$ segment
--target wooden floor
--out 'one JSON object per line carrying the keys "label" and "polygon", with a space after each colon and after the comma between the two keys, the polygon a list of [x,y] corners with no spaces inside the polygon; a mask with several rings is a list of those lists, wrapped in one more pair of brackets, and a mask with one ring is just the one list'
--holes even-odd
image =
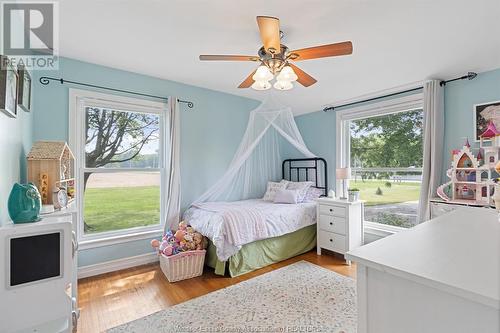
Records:
{"label": "wooden floor", "polygon": [[79,306],[81,310],[78,333],[96,333],[135,319],[148,315],[171,306],[208,293],[237,283],[279,268],[301,260],[305,260],[350,277],[355,277],[355,264],[349,266],[340,258],[331,254],[324,254],[319,257],[312,251],[302,255],[235,278],[216,276],[210,268],[200,277],[174,283],[169,283],[161,271],[158,264],[147,265],[79,280]]}

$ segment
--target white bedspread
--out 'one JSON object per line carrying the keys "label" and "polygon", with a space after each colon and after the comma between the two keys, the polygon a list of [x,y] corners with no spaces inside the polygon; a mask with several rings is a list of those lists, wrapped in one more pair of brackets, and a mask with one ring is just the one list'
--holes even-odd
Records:
{"label": "white bedspread", "polygon": [[184,215],[184,220],[202,234],[212,240],[216,247],[219,260],[224,261],[238,252],[241,246],[259,240],[284,235],[316,223],[316,203],[284,204],[277,204],[259,199],[232,202],[224,202],[202,203],[187,210]]}

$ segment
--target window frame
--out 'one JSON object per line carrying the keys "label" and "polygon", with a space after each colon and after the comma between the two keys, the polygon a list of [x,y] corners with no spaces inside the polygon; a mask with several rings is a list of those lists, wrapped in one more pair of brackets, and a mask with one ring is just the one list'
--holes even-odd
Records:
{"label": "window frame", "polygon": [[[419,109],[425,111],[423,107],[423,93],[419,92],[405,96],[393,98],[346,109],[340,110],[336,112],[336,167],[339,168],[350,164],[350,130],[349,125],[350,121],[372,117],[380,116]],[[398,227],[370,221],[365,221],[363,212],[363,226],[374,231],[373,233],[377,234],[381,232],[388,234],[393,234],[403,230],[407,230],[407,228]],[[336,179],[336,188],[342,188],[341,181]]]}
{"label": "window frame", "polygon": [[[167,135],[168,103],[160,102],[92,91],[69,88],[69,145],[75,156],[75,181],[77,197],[75,201],[77,212],[77,239],[79,243],[80,249],[84,249],[110,245],[150,238],[162,234],[165,221],[165,200],[166,190],[164,186],[166,177],[165,168],[166,164],[165,147],[167,143]],[[83,211],[84,199],[82,181],[85,172],[114,173],[127,171],[134,172],[143,170],[160,172],[160,220],[158,224],[147,226],[89,234],[84,233],[84,215]],[[138,112],[158,115],[160,131],[159,139],[159,168],[88,168],[84,165],[85,161],[85,108],[89,106],[104,107],[121,111]]]}

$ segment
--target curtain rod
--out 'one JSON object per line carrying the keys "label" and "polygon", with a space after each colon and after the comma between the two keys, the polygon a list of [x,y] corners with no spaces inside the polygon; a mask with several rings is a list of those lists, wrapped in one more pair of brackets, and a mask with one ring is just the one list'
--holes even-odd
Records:
{"label": "curtain rod", "polygon": [[[44,76],[39,78],[39,82],[43,85],[48,85],[52,81],[57,81],[64,85],[65,83],[83,86],[101,89],[118,92],[141,96],[159,99],[163,100],[168,101],[168,97],[165,97],[136,92],[132,91],[113,88],[91,84],[74,81],[68,80],[61,78],[56,78]],[[194,103],[190,101],[182,100],[178,99],[178,103],[185,103],[190,108],[194,108]]]}
{"label": "curtain rod", "polygon": [[[394,96],[414,91],[421,90],[423,86],[418,87],[401,91],[380,96],[375,97],[362,100],[335,106],[330,106],[323,108],[324,112],[335,110],[337,108],[351,106],[362,103],[376,100],[380,99]],[[474,72],[468,72],[467,75],[462,76],[454,79],[440,81],[440,86],[445,86],[449,82],[466,79],[470,80],[474,79],[478,74]]]}

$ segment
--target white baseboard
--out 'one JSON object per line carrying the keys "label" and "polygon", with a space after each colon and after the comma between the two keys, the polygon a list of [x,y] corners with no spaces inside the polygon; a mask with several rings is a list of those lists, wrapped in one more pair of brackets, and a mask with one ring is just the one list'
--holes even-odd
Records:
{"label": "white baseboard", "polygon": [[92,265],[84,266],[78,268],[78,277],[79,279],[93,276],[124,269],[156,262],[159,260],[157,255],[154,253],[148,253],[140,255],[108,261]]}

